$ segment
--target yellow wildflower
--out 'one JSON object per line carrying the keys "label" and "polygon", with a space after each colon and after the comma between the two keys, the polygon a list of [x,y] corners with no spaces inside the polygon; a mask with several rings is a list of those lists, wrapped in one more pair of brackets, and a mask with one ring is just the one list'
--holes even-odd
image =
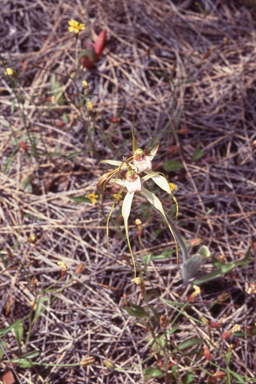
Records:
{"label": "yellow wildflower", "polygon": [[78,34],[80,30],[84,30],[85,29],[85,25],[76,21],[73,19],[72,19],[67,23],[71,26],[67,29],[71,32],[75,32],[73,33]]}
{"label": "yellow wildflower", "polygon": [[89,110],[90,111],[94,110],[93,109],[93,105],[91,101],[88,101],[87,103],[87,107]]}
{"label": "yellow wildflower", "polygon": [[[114,194],[113,196],[118,202],[121,198],[122,200],[122,195],[120,195],[118,196],[118,194]],[[117,195],[118,197],[117,199]]]}
{"label": "yellow wildflower", "polygon": [[98,195],[97,195],[93,193],[92,193],[88,195],[88,197],[94,205],[95,203],[96,205],[97,201]]}
{"label": "yellow wildflower", "polygon": [[140,285],[142,282],[140,278],[141,277],[138,277],[134,278],[130,281],[133,282],[138,285]]}
{"label": "yellow wildflower", "polygon": [[6,68],[5,75],[13,76],[14,74],[14,72],[12,68]]}
{"label": "yellow wildflower", "polygon": [[61,268],[63,271],[67,271],[67,267],[64,262],[60,261],[56,263],[61,267]]}
{"label": "yellow wildflower", "polygon": [[177,185],[173,184],[174,183],[169,183],[170,188],[171,192],[172,192],[177,189]]}
{"label": "yellow wildflower", "polygon": [[199,295],[201,292],[201,290],[199,286],[193,285],[194,290],[196,295]]}
{"label": "yellow wildflower", "polygon": [[83,79],[82,84],[86,89],[88,86],[88,84],[86,80],[84,80]]}

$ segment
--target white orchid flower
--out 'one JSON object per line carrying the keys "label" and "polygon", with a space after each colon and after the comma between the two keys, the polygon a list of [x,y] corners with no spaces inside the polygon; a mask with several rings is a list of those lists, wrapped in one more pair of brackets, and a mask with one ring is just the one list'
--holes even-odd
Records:
{"label": "white orchid flower", "polygon": [[[178,206],[176,198],[173,195],[169,184],[165,176],[159,172],[152,172],[152,161],[159,147],[159,143],[157,143],[153,149],[144,151],[138,147],[137,141],[134,134],[134,125],[132,129],[133,145],[133,154],[129,159],[121,161],[111,160],[105,160],[100,162],[116,166],[116,169],[106,173],[101,177],[97,185],[98,192],[104,194],[108,183],[113,183],[118,185],[121,187],[109,214],[107,221],[107,240],[109,232],[108,229],[108,224],[116,202],[123,191],[126,187],[127,193],[122,204],[122,213],[124,220],[125,229],[128,246],[132,256],[135,277],[132,281],[137,282],[136,269],[133,252],[130,243],[128,229],[128,220],[130,215],[133,198],[135,193],[139,193],[146,198],[163,217],[167,223],[168,227],[174,238],[176,246],[176,253],[178,259],[178,251],[177,242],[170,224],[165,214],[162,204],[156,195],[151,192],[142,185],[148,180],[151,179],[163,190],[172,196],[177,207],[176,214],[177,218]],[[123,178],[118,178],[119,174],[121,174]]]}

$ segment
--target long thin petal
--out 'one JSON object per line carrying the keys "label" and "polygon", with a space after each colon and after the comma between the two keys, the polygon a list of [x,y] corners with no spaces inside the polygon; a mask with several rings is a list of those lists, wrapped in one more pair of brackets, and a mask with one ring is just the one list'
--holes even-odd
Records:
{"label": "long thin petal", "polygon": [[153,158],[157,152],[159,147],[159,143],[160,145],[159,141],[158,144],[156,144],[150,151],[150,155],[152,156],[152,160]]}
{"label": "long thin petal", "polygon": [[136,279],[136,269],[134,257],[130,243],[128,229],[128,219],[130,215],[131,208],[132,202],[134,196],[134,192],[130,193],[127,193],[124,199],[122,207],[122,213],[124,221],[125,229],[127,240],[128,246],[131,254],[134,267],[134,271],[135,277]]}
{"label": "long thin petal", "polygon": [[[121,161],[113,160],[103,160],[98,164],[105,163],[119,167],[122,163]],[[126,166],[125,163],[124,165]]]}
{"label": "long thin petal", "polygon": [[171,233],[174,239],[176,247],[176,252],[177,260],[178,262],[178,246],[176,238],[174,234],[171,226],[168,221],[164,211],[163,208],[162,204],[155,194],[149,191],[144,188],[143,187],[141,193],[155,208],[155,209],[159,211],[164,218]]}
{"label": "long thin petal", "polygon": [[165,176],[158,172],[147,171],[146,173],[147,175],[143,177],[142,176],[142,181],[147,181],[145,180],[151,179],[163,190],[167,192],[173,199],[176,205],[176,217],[175,221],[177,220],[178,214],[178,203],[176,198],[173,194],[170,188],[170,186]]}
{"label": "long thin petal", "polygon": [[169,184],[166,178],[159,172],[146,171],[146,173],[147,175],[142,177],[142,180],[145,181],[149,179],[152,179],[161,189],[165,191],[169,194],[171,194],[171,192]]}

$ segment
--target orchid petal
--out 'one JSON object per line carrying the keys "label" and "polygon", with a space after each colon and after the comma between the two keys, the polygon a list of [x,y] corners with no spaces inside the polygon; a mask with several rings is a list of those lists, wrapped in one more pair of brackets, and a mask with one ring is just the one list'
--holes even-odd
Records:
{"label": "orchid petal", "polygon": [[165,191],[169,194],[171,194],[171,190],[168,182],[165,176],[164,176],[159,172],[151,172],[147,171],[146,174],[148,174],[141,179],[144,181],[145,181],[149,179],[153,179],[153,180],[161,189]]}
{"label": "orchid petal", "polygon": [[150,157],[151,155],[153,160],[153,158],[156,154],[158,150],[159,146],[160,143],[158,142],[159,143],[154,146],[156,147],[153,147],[150,151]]}
{"label": "orchid petal", "polygon": [[130,215],[132,202],[134,196],[134,192],[130,193],[127,193],[124,199],[122,207],[122,213],[124,221],[125,229],[127,240],[128,246],[131,254],[134,267],[135,279],[136,277],[136,270],[134,257],[130,243],[128,229],[128,219]]}
{"label": "orchid petal", "polygon": [[145,181],[149,179],[153,179],[153,180],[160,188],[168,193],[173,199],[176,205],[176,222],[178,215],[178,204],[177,200],[173,194],[170,188],[170,186],[165,176],[164,176],[159,172],[149,172],[151,171],[147,172],[146,171],[147,175],[143,177],[142,176],[142,181]]}
{"label": "orchid petal", "polygon": [[126,164],[122,162],[121,161],[113,160],[103,160],[99,162],[101,163],[99,164],[104,163],[115,166],[120,167],[122,164],[123,163],[123,166],[120,168],[127,168]]}
{"label": "orchid petal", "polygon": [[115,178],[111,179],[110,178],[109,182],[114,183],[120,186],[124,186],[125,184],[125,180],[117,179],[113,179]]}
{"label": "orchid petal", "polygon": [[160,201],[156,195],[149,191],[144,188],[142,188],[141,194],[152,204],[157,211],[159,211],[164,218],[171,233],[174,239],[176,247],[176,251],[177,259],[178,261],[178,246],[177,241],[171,226],[167,219],[167,218],[163,209],[162,203]]}

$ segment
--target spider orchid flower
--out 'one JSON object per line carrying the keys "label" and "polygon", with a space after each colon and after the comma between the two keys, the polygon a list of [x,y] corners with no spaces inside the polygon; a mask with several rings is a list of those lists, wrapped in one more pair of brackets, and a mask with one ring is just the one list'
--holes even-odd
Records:
{"label": "spider orchid flower", "polygon": [[151,150],[144,151],[138,147],[134,132],[134,126],[132,130],[133,144],[133,154],[129,159],[121,161],[111,160],[105,160],[100,163],[106,163],[118,168],[104,174],[100,179],[97,185],[97,189],[99,193],[104,194],[107,186],[110,182],[120,186],[120,190],[116,196],[114,203],[110,211],[107,221],[107,240],[109,235],[108,224],[115,205],[124,189],[126,189],[127,193],[123,201],[122,210],[128,246],[132,257],[134,268],[134,273],[135,277],[132,281],[138,284],[138,278],[136,278],[136,270],[133,252],[130,243],[128,229],[128,220],[130,215],[133,198],[135,193],[139,193],[141,195],[162,215],[166,222],[170,231],[174,238],[176,246],[176,253],[178,258],[178,251],[177,242],[170,224],[166,216],[161,202],[156,195],[142,185],[148,180],[151,179],[163,190],[173,197],[177,208],[176,218],[178,211],[178,206],[176,198],[173,195],[169,184],[165,176],[159,172],[152,171],[152,161],[159,147],[159,143]]}

